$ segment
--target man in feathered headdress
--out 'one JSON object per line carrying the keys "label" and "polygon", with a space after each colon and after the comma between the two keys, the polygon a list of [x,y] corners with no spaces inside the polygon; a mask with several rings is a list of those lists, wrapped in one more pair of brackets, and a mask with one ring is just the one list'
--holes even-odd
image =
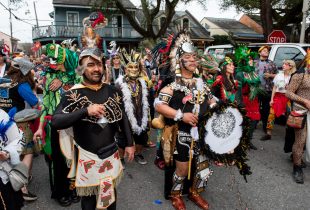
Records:
{"label": "man in feathered headdress", "polygon": [[[58,129],[67,129],[64,134],[64,138],[69,138],[68,143],[73,136],[77,150],[78,156],[75,156],[76,152],[69,149],[74,148],[71,143],[64,155],[71,160],[71,170],[68,177],[75,177],[75,183],[77,194],[82,197],[81,201],[82,209],[89,210],[101,209],[116,210],[116,196],[115,188],[120,181],[123,169],[120,159],[117,145],[115,141],[115,135],[118,130],[124,131],[125,143],[125,153],[130,161],[133,159],[134,151],[130,127],[120,93],[113,87],[103,82],[106,71],[104,63],[103,53],[98,48],[91,45],[91,47],[85,46],[79,57],[79,67],[78,74],[83,77],[83,81],[73,87],[65,93],[52,119],[52,125]],[[72,127],[72,132],[70,133],[69,127]]]}
{"label": "man in feathered headdress", "polygon": [[[208,162],[198,142],[199,135],[197,126],[199,122],[199,118],[211,107],[215,106],[215,100],[206,85],[201,78],[195,78],[194,73],[198,66],[196,50],[188,35],[183,32],[178,35],[172,42],[173,43],[170,53],[170,69],[175,75],[174,80],[166,86],[162,88],[154,103],[156,111],[164,116],[165,125],[162,136],[162,142],[164,157],[166,165],[165,189],[166,197],[170,198],[175,209],[180,210],[186,208],[182,198],[182,194],[183,184],[186,178],[190,179],[192,184],[189,190],[189,199],[203,209],[208,209],[208,202],[201,197],[200,193],[204,188],[211,172],[208,166]],[[173,175],[168,173],[173,170]],[[176,168],[171,168],[175,164]],[[191,167],[194,163],[195,167]],[[191,168],[194,170],[191,173]]]}
{"label": "man in feathered headdress", "polygon": [[125,68],[126,72],[125,76],[120,76],[116,81],[116,87],[121,90],[123,96],[123,100],[125,107],[125,111],[129,121],[133,134],[136,150],[135,160],[140,164],[143,165],[147,164],[147,162],[142,154],[143,148],[147,143],[148,139],[148,121],[149,113],[148,92],[147,85],[145,81],[142,77],[142,66],[140,62],[141,56],[133,51],[132,50],[129,56],[124,50],[123,57],[127,64]]}

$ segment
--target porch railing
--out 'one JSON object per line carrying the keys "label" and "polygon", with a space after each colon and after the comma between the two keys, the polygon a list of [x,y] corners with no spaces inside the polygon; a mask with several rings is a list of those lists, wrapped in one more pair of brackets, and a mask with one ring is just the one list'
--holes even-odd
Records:
{"label": "porch railing", "polygon": [[[46,26],[32,27],[32,38],[35,39],[51,37],[57,37],[72,38],[81,36],[83,32],[83,27],[81,26],[77,26],[57,25],[50,25]],[[127,26],[119,27],[107,26],[103,28],[95,30],[102,37],[123,38],[141,38],[142,36],[137,32],[129,25]]]}

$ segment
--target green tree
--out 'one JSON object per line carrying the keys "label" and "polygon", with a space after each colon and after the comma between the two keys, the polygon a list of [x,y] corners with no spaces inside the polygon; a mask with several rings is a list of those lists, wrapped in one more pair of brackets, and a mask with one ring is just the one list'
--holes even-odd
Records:
{"label": "green tree", "polygon": [[221,0],[221,8],[224,10],[230,7],[235,7],[238,12],[242,12],[251,14],[255,14],[260,16],[265,38],[267,38],[268,34],[272,31],[273,28],[279,29],[283,29],[289,24],[300,24],[302,17],[302,11],[301,13],[302,8],[303,0],[260,0],[256,1],[250,0]]}
{"label": "green tree", "polygon": [[[143,24],[139,23],[136,18],[133,12],[129,9],[125,7],[121,0],[109,1],[105,0],[101,0],[96,2],[96,7],[105,8],[116,8],[125,16],[126,16],[131,26],[147,40],[152,44],[154,44],[158,38],[162,37],[165,34],[168,27],[171,22],[173,17],[175,13],[175,9],[178,4],[182,2],[187,4],[195,0],[141,0],[140,0],[141,4],[141,8],[144,17]],[[155,32],[153,22],[155,18],[160,12],[160,8],[164,8],[164,13],[166,17],[162,23],[161,27],[158,32]],[[205,7],[205,1],[201,0],[196,0],[198,2]]]}

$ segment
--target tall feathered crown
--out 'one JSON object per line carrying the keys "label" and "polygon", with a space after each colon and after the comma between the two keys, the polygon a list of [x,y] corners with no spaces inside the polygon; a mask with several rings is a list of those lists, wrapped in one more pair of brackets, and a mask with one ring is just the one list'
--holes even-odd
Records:
{"label": "tall feathered crown", "polygon": [[83,35],[81,39],[81,40],[83,47],[84,48],[88,48],[99,47],[99,45],[101,40],[100,36],[94,31],[97,29],[105,27],[108,23],[108,19],[100,12],[93,12],[87,17],[83,19],[83,27],[84,27],[83,31]]}
{"label": "tall feathered crown", "polygon": [[187,31],[183,30],[182,31],[178,33],[172,42],[172,46],[169,57],[170,57],[170,62],[171,64],[170,69],[171,71],[176,73],[176,75],[179,74],[178,69],[180,68],[179,65],[179,60],[181,56],[185,53],[192,53],[196,51],[196,49],[193,44]]}
{"label": "tall feathered crown", "polygon": [[170,62],[169,57],[172,45],[172,43],[174,40],[174,36],[173,34],[169,34],[167,38],[165,38],[151,50],[153,57],[154,60],[159,60],[160,65],[163,66],[170,65]]}
{"label": "tall feathered crown", "polygon": [[130,63],[138,63],[140,61],[141,57],[141,53],[137,53],[136,51],[132,50],[131,51],[129,55],[124,47],[121,51],[122,59],[126,66],[127,65]]}
{"label": "tall feathered crown", "polygon": [[221,70],[219,68],[219,63],[217,59],[213,56],[210,54],[205,54],[207,55],[205,55],[203,54],[199,56],[203,59],[200,61],[200,65],[205,68],[209,70],[210,71],[217,71]]}
{"label": "tall feathered crown", "polygon": [[73,43],[75,41],[74,37],[73,39],[67,39],[62,42],[61,41],[61,46],[64,48],[66,48],[70,50],[75,52],[76,50],[77,52],[77,45]]}
{"label": "tall feathered crown", "polygon": [[109,54],[109,57],[112,58],[116,55],[118,55],[120,50],[120,47],[117,48],[117,45],[115,41],[112,41],[109,43],[110,49],[107,50]]}
{"label": "tall feathered crown", "polygon": [[236,48],[234,56],[238,67],[240,67],[244,65],[248,65],[248,62],[250,58],[255,59],[257,57],[257,53],[255,52],[251,52],[251,50],[247,47],[248,46],[243,44],[241,45],[240,45]]}
{"label": "tall feathered crown", "polygon": [[[106,26],[108,21],[101,12],[93,12],[87,17],[83,19],[83,24],[84,28],[83,33],[81,40],[83,46],[83,50],[80,55],[79,58],[79,62],[81,66],[81,61],[84,57],[88,57],[89,56],[97,60],[101,61],[103,57],[103,54],[99,48],[100,48],[101,37],[95,32],[96,29],[101,28]],[[83,75],[83,70],[79,74]]]}

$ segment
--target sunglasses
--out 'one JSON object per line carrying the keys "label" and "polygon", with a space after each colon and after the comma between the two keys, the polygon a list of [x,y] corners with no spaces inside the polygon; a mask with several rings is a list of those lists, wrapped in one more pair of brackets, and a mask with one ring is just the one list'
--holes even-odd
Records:
{"label": "sunglasses", "polygon": [[284,65],[288,65],[288,66],[292,67],[292,65],[288,63],[284,63]]}

